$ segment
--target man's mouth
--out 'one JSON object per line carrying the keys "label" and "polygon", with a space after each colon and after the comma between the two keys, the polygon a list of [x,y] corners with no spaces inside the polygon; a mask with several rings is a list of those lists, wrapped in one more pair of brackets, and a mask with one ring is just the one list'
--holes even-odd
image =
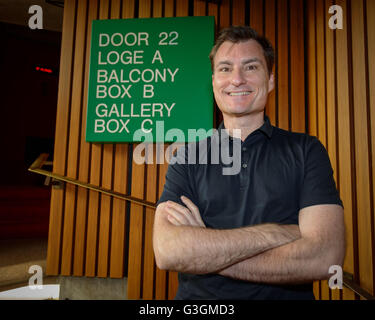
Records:
{"label": "man's mouth", "polygon": [[243,91],[239,92],[228,92],[227,94],[230,96],[244,96],[249,95],[253,92],[251,91]]}

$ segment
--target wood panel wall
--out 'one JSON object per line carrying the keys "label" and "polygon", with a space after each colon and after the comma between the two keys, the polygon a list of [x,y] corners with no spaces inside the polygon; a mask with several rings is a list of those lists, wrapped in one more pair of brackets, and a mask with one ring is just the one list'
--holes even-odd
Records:
{"label": "wood panel wall", "polygon": [[[354,274],[357,281],[370,291],[374,289],[373,262],[374,241],[372,151],[374,141],[372,125],[375,118],[373,114],[375,67],[370,57],[374,54],[374,1],[338,1],[346,13],[344,31],[327,30],[328,7],[332,1],[316,0],[225,0],[213,2],[192,0],[65,0],[53,172],[150,201],[155,202],[162,193],[167,165],[139,165],[132,161],[133,144],[94,144],[85,142],[85,127],[91,23],[96,19],[104,19],[215,15],[216,31],[231,25],[249,25],[268,37],[276,48],[277,56],[274,68],[276,87],[270,96],[266,111],[273,124],[285,129],[317,135],[328,149],[335,171],[335,175],[345,207],[348,243],[345,270]],[[128,275],[128,299],[173,299],[178,286],[177,273],[161,271],[155,265],[152,247],[152,230],[154,210],[74,186],[66,185],[65,189],[52,189],[47,262],[47,274],[120,278]],[[353,295],[347,290],[342,293],[330,292],[325,282],[314,284],[316,298],[353,299]],[[218,124],[221,118],[216,109],[215,114]]]}
{"label": "wood panel wall", "polygon": [[[307,50],[308,100],[308,132],[319,137],[327,149],[334,169],[334,174],[345,209],[346,239],[346,254],[344,270],[354,275],[354,280],[370,293],[374,295],[374,254],[375,250],[374,239],[374,178],[372,170],[375,158],[373,153],[375,140],[374,132],[375,118],[375,65],[374,61],[375,49],[375,2],[371,0],[308,0],[306,10],[308,52]],[[330,290],[326,281],[315,284],[315,295],[321,299],[357,299],[350,290]],[[330,30],[328,22],[332,15],[328,11],[331,6],[337,4],[343,9],[343,29]]]}

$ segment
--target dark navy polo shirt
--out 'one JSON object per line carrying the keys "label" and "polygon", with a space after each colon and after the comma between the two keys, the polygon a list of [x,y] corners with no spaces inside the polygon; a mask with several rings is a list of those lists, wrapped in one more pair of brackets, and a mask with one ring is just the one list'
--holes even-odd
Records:
{"label": "dark navy polo shirt", "polygon": [[[229,136],[222,123],[214,134],[206,139],[196,143],[192,143],[180,148],[168,168],[163,193],[158,203],[171,200],[182,204],[179,196],[183,195],[189,198],[198,206],[203,220],[207,228],[229,229],[266,223],[298,224],[298,212],[305,207],[321,204],[342,204],[333,177],[333,172],[327,152],[318,139],[306,134],[289,132],[272,126],[266,116],[265,121],[261,127],[250,134],[243,142],[239,139]],[[269,285],[236,280],[216,274],[197,275],[179,273],[179,287],[176,299],[313,299],[312,284],[296,285]],[[237,174],[223,174],[223,169],[228,167],[228,161],[221,158],[217,161],[212,151],[218,145],[220,150],[226,151],[237,160],[240,156],[240,168]],[[199,161],[205,156],[207,161]],[[196,162],[192,160],[196,154]],[[241,147],[235,149],[235,145]]]}

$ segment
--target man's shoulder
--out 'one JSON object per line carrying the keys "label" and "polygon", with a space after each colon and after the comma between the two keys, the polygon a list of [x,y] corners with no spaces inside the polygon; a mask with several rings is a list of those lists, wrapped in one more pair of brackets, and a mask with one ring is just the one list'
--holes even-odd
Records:
{"label": "man's shoulder", "polygon": [[280,128],[274,127],[273,136],[273,144],[276,148],[280,149],[281,148],[285,150],[292,150],[294,154],[299,154],[305,159],[312,159],[318,157],[322,155],[326,156],[328,155],[327,151],[325,147],[318,137],[305,133],[289,131]]}
{"label": "man's shoulder", "polygon": [[287,141],[293,143],[293,142],[297,144],[304,145],[312,143],[320,143],[319,139],[315,136],[305,133],[290,131],[277,127],[273,127],[273,136],[277,139],[279,139]]}

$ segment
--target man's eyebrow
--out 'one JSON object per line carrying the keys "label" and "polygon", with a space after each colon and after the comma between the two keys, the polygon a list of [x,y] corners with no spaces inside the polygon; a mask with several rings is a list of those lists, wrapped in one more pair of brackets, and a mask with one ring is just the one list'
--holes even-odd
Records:
{"label": "man's eyebrow", "polygon": [[224,64],[229,65],[233,65],[231,64],[233,63],[228,60],[222,60],[224,61],[220,61],[216,64],[218,65],[216,66]]}
{"label": "man's eyebrow", "polygon": [[[262,60],[258,58],[249,58],[251,59],[247,59],[241,62],[242,66],[243,65],[250,63],[257,62],[262,64]],[[225,64],[223,65],[232,65],[233,63],[231,61],[227,60],[222,60],[217,63],[217,66]]]}
{"label": "man's eyebrow", "polygon": [[250,58],[252,59],[247,59],[241,62],[243,65],[250,63],[257,62],[262,63],[261,59],[257,58]]}

